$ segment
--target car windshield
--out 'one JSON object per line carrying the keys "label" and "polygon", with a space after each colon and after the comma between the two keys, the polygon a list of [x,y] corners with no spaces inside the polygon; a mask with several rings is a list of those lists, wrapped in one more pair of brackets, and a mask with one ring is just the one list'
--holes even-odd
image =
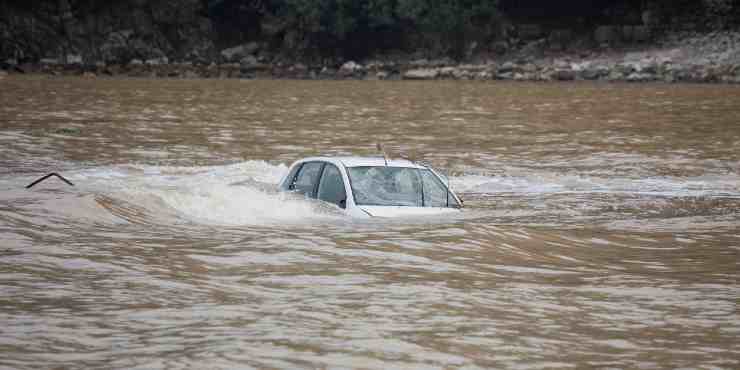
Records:
{"label": "car windshield", "polygon": [[456,206],[457,204],[453,197],[449,195],[446,186],[428,169],[380,166],[370,166],[366,167],[348,167],[348,172],[355,202],[358,205],[397,206],[434,207],[441,207]]}

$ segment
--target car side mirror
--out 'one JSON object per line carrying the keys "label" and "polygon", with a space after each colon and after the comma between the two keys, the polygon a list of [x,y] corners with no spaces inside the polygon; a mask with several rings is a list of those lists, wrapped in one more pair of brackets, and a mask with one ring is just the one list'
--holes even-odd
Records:
{"label": "car side mirror", "polygon": [[343,209],[346,209],[346,199],[342,199],[341,201],[340,199],[338,206]]}

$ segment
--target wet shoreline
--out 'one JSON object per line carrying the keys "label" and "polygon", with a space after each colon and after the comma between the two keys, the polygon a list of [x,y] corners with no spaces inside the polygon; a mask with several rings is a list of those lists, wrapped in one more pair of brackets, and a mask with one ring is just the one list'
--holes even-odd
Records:
{"label": "wet shoreline", "polygon": [[107,65],[49,64],[36,63],[10,67],[6,70],[0,70],[0,78],[19,75],[62,76],[89,78],[140,78],[163,79],[249,79],[272,80],[377,80],[475,81],[564,82],[579,81],[646,83],[685,83],[740,84],[740,66],[729,65],[721,66],[703,66],[697,65],[679,69],[666,65],[655,64],[642,67],[626,64],[608,68],[598,65],[593,68],[579,63],[557,62],[550,65],[527,63],[446,64],[433,61],[419,61],[407,64],[385,63],[372,63],[365,65],[349,62],[337,68],[322,66],[309,66],[299,63],[287,65],[275,64],[263,64],[245,67],[235,63],[199,65],[188,62],[161,64],[149,64],[137,62],[124,65]]}

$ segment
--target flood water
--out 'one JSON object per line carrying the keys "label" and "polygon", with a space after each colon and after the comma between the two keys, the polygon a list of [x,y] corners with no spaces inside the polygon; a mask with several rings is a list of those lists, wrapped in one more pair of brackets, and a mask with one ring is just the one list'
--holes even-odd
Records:
{"label": "flood water", "polygon": [[[0,368],[387,369],[544,369],[548,368],[651,369],[736,369],[740,367],[740,92],[739,86],[482,83],[478,82],[260,81],[84,79],[10,76],[0,81]],[[391,151],[426,161],[448,175],[453,189],[465,200],[466,209],[454,216],[352,221],[332,207],[280,194],[273,190],[292,161],[308,155],[374,155],[376,141]],[[61,173],[77,186],[51,179],[27,191],[23,186],[52,170]]]}

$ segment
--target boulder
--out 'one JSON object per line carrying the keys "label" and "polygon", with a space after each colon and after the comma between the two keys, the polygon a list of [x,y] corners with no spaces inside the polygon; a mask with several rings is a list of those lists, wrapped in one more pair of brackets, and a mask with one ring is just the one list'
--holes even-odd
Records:
{"label": "boulder", "polygon": [[580,71],[580,75],[582,79],[589,80],[596,80],[608,76],[609,72],[609,68],[605,66],[590,66]]}
{"label": "boulder", "polygon": [[449,66],[445,67],[442,67],[439,71],[439,77],[442,78],[455,78],[455,75],[458,73],[457,68]]}
{"label": "boulder", "polygon": [[257,58],[253,55],[248,55],[239,60],[239,64],[241,69],[248,69],[258,64],[258,62]]}
{"label": "boulder", "polygon": [[251,42],[244,44],[222,50],[220,54],[224,61],[229,62],[237,62],[246,56],[254,54],[259,49],[259,45],[255,42]]}
{"label": "boulder", "polygon": [[40,59],[39,63],[43,65],[57,65],[61,64],[60,61],[56,58],[44,58]]}
{"label": "boulder", "polygon": [[571,63],[565,60],[556,60],[555,62],[554,60],[553,66],[557,69],[567,69],[571,68]]}
{"label": "boulder", "polygon": [[162,56],[162,57],[146,59],[145,64],[155,66],[168,64],[169,60],[166,56]]}
{"label": "boulder", "polygon": [[502,65],[498,67],[497,72],[497,73],[502,74],[509,73],[513,71],[515,66],[514,63],[509,61],[510,62],[506,62]]}
{"label": "boulder", "polygon": [[430,65],[430,61],[427,59],[418,59],[410,62],[409,65],[415,67],[429,67]]}
{"label": "boulder", "polygon": [[620,81],[624,79],[625,74],[620,70],[615,68],[610,71],[607,77],[607,80],[612,81]]}
{"label": "boulder", "polygon": [[342,65],[339,69],[337,73],[340,76],[344,77],[348,77],[357,75],[361,74],[364,70],[363,66],[353,61],[348,61]]}
{"label": "boulder", "polygon": [[490,80],[493,78],[493,74],[489,71],[484,70],[482,71],[478,71],[474,73],[473,74],[473,79],[478,80]]}
{"label": "boulder", "polygon": [[532,63],[527,63],[521,66],[521,72],[526,74],[527,73],[535,73],[537,70],[538,69],[536,65]]}
{"label": "boulder", "polygon": [[338,72],[334,69],[326,66],[321,69],[319,76],[322,78],[335,78],[337,73]]}
{"label": "boulder", "polygon": [[514,79],[514,73],[512,72],[508,72],[500,73],[502,72],[497,72],[495,75],[495,79],[502,80],[510,80]]}
{"label": "boulder", "polygon": [[632,73],[626,77],[626,81],[631,82],[645,82],[658,80],[654,74],[638,72],[634,72]]}
{"label": "boulder", "polygon": [[440,70],[436,68],[425,68],[423,69],[413,69],[406,71],[403,75],[403,79],[414,80],[432,80],[437,78],[440,74]]}
{"label": "boulder", "polygon": [[77,54],[69,54],[67,55],[66,56],[66,64],[69,65],[82,65],[83,63],[83,59],[81,55]]}

